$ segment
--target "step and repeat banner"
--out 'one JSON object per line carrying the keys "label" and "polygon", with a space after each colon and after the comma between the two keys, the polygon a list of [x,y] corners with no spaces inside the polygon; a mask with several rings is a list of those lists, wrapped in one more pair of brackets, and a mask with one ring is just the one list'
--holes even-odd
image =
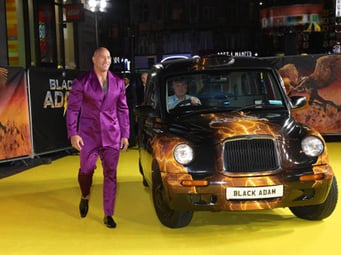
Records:
{"label": "step and repeat banner", "polygon": [[29,113],[29,109],[28,96],[26,86],[26,74],[24,68],[6,67],[0,67],[0,162],[7,159],[27,157],[31,155],[33,151],[32,150]]}
{"label": "step and repeat banner", "polygon": [[[24,157],[34,157],[41,154],[70,149],[71,145],[67,137],[65,118],[65,112],[67,104],[67,98],[72,86],[73,79],[85,72],[74,70],[65,70],[42,68],[31,68],[25,71],[22,67],[0,67],[0,161],[14,160]],[[307,97],[307,105],[299,109],[293,110],[292,114],[299,121],[315,128],[324,135],[341,135],[341,55],[326,55],[289,56],[265,58],[274,64],[282,76],[288,96],[301,95]]]}
{"label": "step and repeat banner", "polygon": [[73,79],[80,75],[81,71],[71,70],[66,70],[35,68],[30,68],[28,71],[28,85],[31,102],[31,115],[33,135],[33,148],[35,154],[40,154],[71,148],[71,144],[67,137],[67,134],[65,118],[65,113],[67,102],[67,98],[72,85]]}
{"label": "step and repeat banner", "polygon": [[341,55],[335,54],[329,55],[316,55],[298,56],[276,57],[269,59],[277,68],[283,78],[287,92],[289,96],[301,95],[307,97],[307,104],[303,108],[292,111],[293,117],[299,121],[315,128],[324,135],[341,135]]}

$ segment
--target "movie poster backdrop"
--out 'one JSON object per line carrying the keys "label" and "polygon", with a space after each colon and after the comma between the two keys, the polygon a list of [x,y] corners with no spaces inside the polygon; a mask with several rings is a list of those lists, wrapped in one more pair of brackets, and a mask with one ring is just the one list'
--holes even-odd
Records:
{"label": "movie poster backdrop", "polygon": [[42,68],[30,68],[28,71],[30,96],[31,100],[31,113],[33,133],[33,146],[35,154],[42,154],[71,148],[71,144],[67,136],[65,117],[65,111],[67,104],[67,98],[72,86],[73,79],[80,75],[81,71],[71,70],[54,69]]}
{"label": "movie poster backdrop", "polygon": [[32,154],[32,148],[30,127],[29,110],[28,96],[27,94],[25,69],[18,67],[0,67],[0,162],[8,159],[27,157]]}
{"label": "movie poster backdrop", "polygon": [[[33,135],[30,131],[29,105],[26,84],[25,70],[21,68],[9,67],[0,67],[0,161],[8,159],[46,153],[71,148],[67,135],[65,121],[65,110],[68,93],[72,86],[72,80],[83,72],[81,71],[38,68],[30,68],[27,73],[27,80],[29,91],[31,111],[31,122]],[[315,128],[324,135],[341,135],[341,55],[332,54],[328,55],[291,56],[267,58],[277,67],[283,78],[289,96],[298,95],[306,96],[308,102],[306,106],[297,110],[293,110],[293,116],[299,121]]]}
{"label": "movie poster backdrop", "polygon": [[302,108],[294,110],[292,112],[295,119],[316,129],[323,135],[341,135],[341,55],[334,54],[328,55],[315,55],[297,56],[275,57],[269,59],[277,68],[283,78],[286,89],[289,96],[301,95],[307,97],[307,104]]}

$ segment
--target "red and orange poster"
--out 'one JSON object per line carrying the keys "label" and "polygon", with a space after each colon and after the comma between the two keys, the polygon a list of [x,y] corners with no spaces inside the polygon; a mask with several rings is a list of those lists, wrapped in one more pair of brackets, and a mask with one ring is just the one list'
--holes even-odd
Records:
{"label": "red and orange poster", "polygon": [[28,96],[25,81],[25,72],[23,68],[8,68],[0,67],[0,161],[13,158],[28,156],[32,154],[32,148],[30,128]]}

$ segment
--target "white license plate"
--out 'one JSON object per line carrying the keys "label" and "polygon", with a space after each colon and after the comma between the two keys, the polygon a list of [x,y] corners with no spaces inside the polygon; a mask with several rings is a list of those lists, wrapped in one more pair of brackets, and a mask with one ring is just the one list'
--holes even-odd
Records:
{"label": "white license plate", "polygon": [[282,197],[283,195],[283,185],[278,185],[274,186],[252,187],[227,187],[226,190],[226,196],[227,200],[233,200],[262,199],[271,198]]}

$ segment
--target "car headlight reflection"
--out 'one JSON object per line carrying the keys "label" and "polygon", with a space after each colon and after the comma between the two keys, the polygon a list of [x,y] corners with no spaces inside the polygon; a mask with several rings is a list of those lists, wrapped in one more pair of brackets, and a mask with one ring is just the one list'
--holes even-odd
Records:
{"label": "car headlight reflection", "polygon": [[318,138],[314,136],[307,136],[302,140],[301,144],[303,151],[306,155],[314,157],[318,156],[322,153],[324,149],[324,145],[322,141]]}
{"label": "car headlight reflection", "polygon": [[174,157],[177,162],[184,165],[189,163],[193,160],[194,156],[193,150],[189,145],[185,144],[180,144],[176,146],[174,150]]}

